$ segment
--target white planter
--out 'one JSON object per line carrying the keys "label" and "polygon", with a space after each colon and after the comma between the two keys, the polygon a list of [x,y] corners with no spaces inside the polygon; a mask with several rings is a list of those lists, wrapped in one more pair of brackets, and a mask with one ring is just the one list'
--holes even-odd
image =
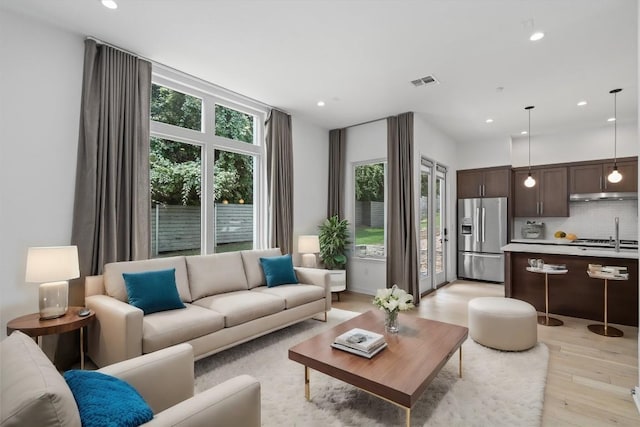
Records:
{"label": "white planter", "polygon": [[[346,270],[329,270],[330,276],[330,285],[332,293],[338,293],[346,290]],[[338,298],[339,300],[339,293]]]}

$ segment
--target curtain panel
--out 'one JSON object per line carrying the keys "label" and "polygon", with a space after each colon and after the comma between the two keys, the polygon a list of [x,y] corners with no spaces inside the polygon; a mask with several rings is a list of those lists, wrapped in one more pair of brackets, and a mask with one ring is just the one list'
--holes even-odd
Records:
{"label": "curtain panel", "polygon": [[151,81],[151,64],[125,52],[87,39],[85,43],[85,50],[80,123],[72,233],[72,243],[78,245],[81,276],[100,274],[105,263],[149,258],[150,250],[149,120]]}
{"label": "curtain panel", "polygon": [[269,221],[269,243],[271,247],[279,247],[283,254],[292,253],[293,249],[293,153],[291,116],[278,110],[272,109],[267,122],[266,140],[268,201]]}
{"label": "curtain panel", "polygon": [[337,215],[344,220],[344,186],[346,141],[346,129],[334,129],[329,132],[329,162],[328,195],[327,218]]}
{"label": "curtain panel", "polygon": [[414,302],[418,305],[420,298],[418,268],[417,242],[415,220],[413,170],[414,166],[413,157],[414,136],[413,129],[413,113],[409,112],[397,116],[387,118],[387,127],[388,182],[387,220],[387,283],[390,288],[394,283],[414,296]]}

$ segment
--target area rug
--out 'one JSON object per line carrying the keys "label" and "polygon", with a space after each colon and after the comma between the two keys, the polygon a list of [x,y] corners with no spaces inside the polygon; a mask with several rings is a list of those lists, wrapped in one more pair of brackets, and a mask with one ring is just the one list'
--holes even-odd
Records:
{"label": "area rug", "polygon": [[[332,309],[326,323],[313,320],[308,320],[222,352],[196,362],[196,392],[201,391],[240,374],[249,374],[258,379],[261,385],[262,426],[405,426],[405,413],[403,409],[342,382],[315,371],[311,371],[311,402],[304,399],[304,367],[288,359],[288,348],[359,313]],[[411,412],[411,426],[539,426],[541,421],[548,360],[548,348],[541,342],[527,352],[503,352],[486,348],[468,339],[463,345],[463,378],[458,377],[458,358],[455,354],[428,387]]]}

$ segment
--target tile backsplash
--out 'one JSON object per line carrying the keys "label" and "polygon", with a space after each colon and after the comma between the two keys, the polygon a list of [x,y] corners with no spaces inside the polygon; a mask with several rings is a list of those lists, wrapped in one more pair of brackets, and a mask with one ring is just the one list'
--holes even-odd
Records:
{"label": "tile backsplash", "polygon": [[619,217],[619,230],[621,239],[638,240],[638,200],[633,200],[619,201],[570,202],[570,216],[566,218],[515,218],[512,234],[512,238],[521,238],[521,229],[527,220],[534,220],[545,224],[545,239],[553,239],[554,231],[561,230],[567,233],[574,233],[580,238],[607,239],[615,234],[614,218]]}

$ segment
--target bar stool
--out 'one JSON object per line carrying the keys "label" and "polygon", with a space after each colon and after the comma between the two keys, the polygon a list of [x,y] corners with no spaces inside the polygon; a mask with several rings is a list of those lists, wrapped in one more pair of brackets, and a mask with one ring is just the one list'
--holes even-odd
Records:
{"label": "bar stool", "polygon": [[546,267],[541,268],[533,267],[526,267],[527,271],[534,273],[545,274],[545,316],[538,316],[538,324],[548,326],[559,326],[563,325],[563,321],[557,318],[549,317],[548,307],[549,303],[548,290],[548,275],[565,274],[569,271],[566,269],[554,269]]}
{"label": "bar stool", "polygon": [[588,325],[588,329],[592,332],[603,336],[612,337],[623,337],[623,331],[614,327],[608,325],[608,280],[613,280],[617,281],[628,280],[628,274],[622,274],[616,275],[612,273],[604,273],[601,271],[594,271],[588,270],[587,273],[590,278],[600,279],[604,279],[604,324],[592,324]]}

